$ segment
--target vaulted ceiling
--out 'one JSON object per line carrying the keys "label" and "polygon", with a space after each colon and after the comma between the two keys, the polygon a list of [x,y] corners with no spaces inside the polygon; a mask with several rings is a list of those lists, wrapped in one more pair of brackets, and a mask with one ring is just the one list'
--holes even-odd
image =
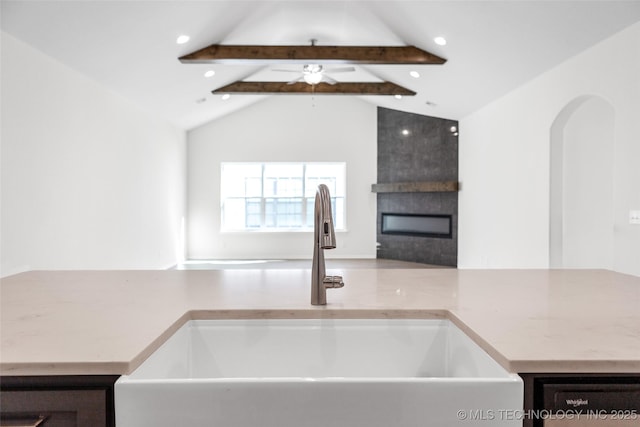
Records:
{"label": "vaulted ceiling", "polygon": [[[213,44],[246,45],[305,45],[315,38],[318,45],[402,46],[413,45],[448,60],[442,65],[400,65],[356,64],[355,71],[330,75],[340,83],[387,81],[416,92],[416,96],[356,96],[380,106],[434,116],[459,119],[624,28],[640,21],[640,1],[601,0],[537,1],[451,1],[268,1],[215,0],[181,1],[124,0],[26,1],[1,0],[1,29],[147,109],[185,129],[193,128],[272,95],[233,95],[227,100],[211,92],[236,81],[289,82],[303,69],[300,63],[183,64],[177,58]],[[433,42],[436,36],[446,37],[447,44],[442,46]],[[191,36],[186,44],[176,44],[179,35]],[[411,77],[410,71],[418,71],[419,77]],[[206,71],[215,71],[213,76],[205,77]]]}

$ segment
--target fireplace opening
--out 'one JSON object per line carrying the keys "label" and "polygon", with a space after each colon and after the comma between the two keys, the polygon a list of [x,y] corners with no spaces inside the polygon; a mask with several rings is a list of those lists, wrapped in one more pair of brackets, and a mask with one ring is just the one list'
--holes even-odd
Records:
{"label": "fireplace opening", "polygon": [[442,238],[452,238],[452,215],[430,214],[411,214],[389,213],[382,213],[381,230],[382,234],[403,235]]}

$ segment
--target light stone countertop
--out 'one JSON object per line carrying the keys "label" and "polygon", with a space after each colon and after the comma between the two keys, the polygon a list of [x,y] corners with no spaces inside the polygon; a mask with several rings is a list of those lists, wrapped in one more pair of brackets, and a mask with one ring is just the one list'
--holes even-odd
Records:
{"label": "light stone countertop", "polygon": [[443,269],[333,269],[328,261],[328,274],[342,274],[346,284],[344,288],[327,290],[328,306],[320,307],[310,306],[310,269],[236,270],[92,271],[68,271],[28,272],[2,279],[0,289],[0,375],[117,375],[130,373],[180,326],[190,319],[215,318],[416,318],[445,317],[451,319],[509,371],[521,373],[548,372],[617,373],[640,373],[640,278],[602,270],[465,270]]}

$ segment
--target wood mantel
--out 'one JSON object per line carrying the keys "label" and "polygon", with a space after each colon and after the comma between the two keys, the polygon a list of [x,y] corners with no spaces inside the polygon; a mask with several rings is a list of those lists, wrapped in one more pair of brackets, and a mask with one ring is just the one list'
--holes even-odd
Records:
{"label": "wood mantel", "polygon": [[414,182],[392,183],[384,183],[372,184],[371,191],[375,193],[415,192],[455,192],[459,191],[459,183],[456,181],[427,181],[423,182]]}

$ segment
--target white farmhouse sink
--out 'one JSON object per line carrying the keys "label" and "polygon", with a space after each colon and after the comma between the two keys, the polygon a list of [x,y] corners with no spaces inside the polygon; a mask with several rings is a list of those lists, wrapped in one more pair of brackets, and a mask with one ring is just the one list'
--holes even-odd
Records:
{"label": "white farmhouse sink", "polygon": [[517,375],[508,373],[453,324],[446,320],[216,320],[188,322],[130,375],[121,377],[115,385],[116,427],[174,426],[199,425],[233,427],[314,427],[465,426],[476,425],[519,426],[523,423],[513,417],[514,411],[523,410],[523,384]]}

